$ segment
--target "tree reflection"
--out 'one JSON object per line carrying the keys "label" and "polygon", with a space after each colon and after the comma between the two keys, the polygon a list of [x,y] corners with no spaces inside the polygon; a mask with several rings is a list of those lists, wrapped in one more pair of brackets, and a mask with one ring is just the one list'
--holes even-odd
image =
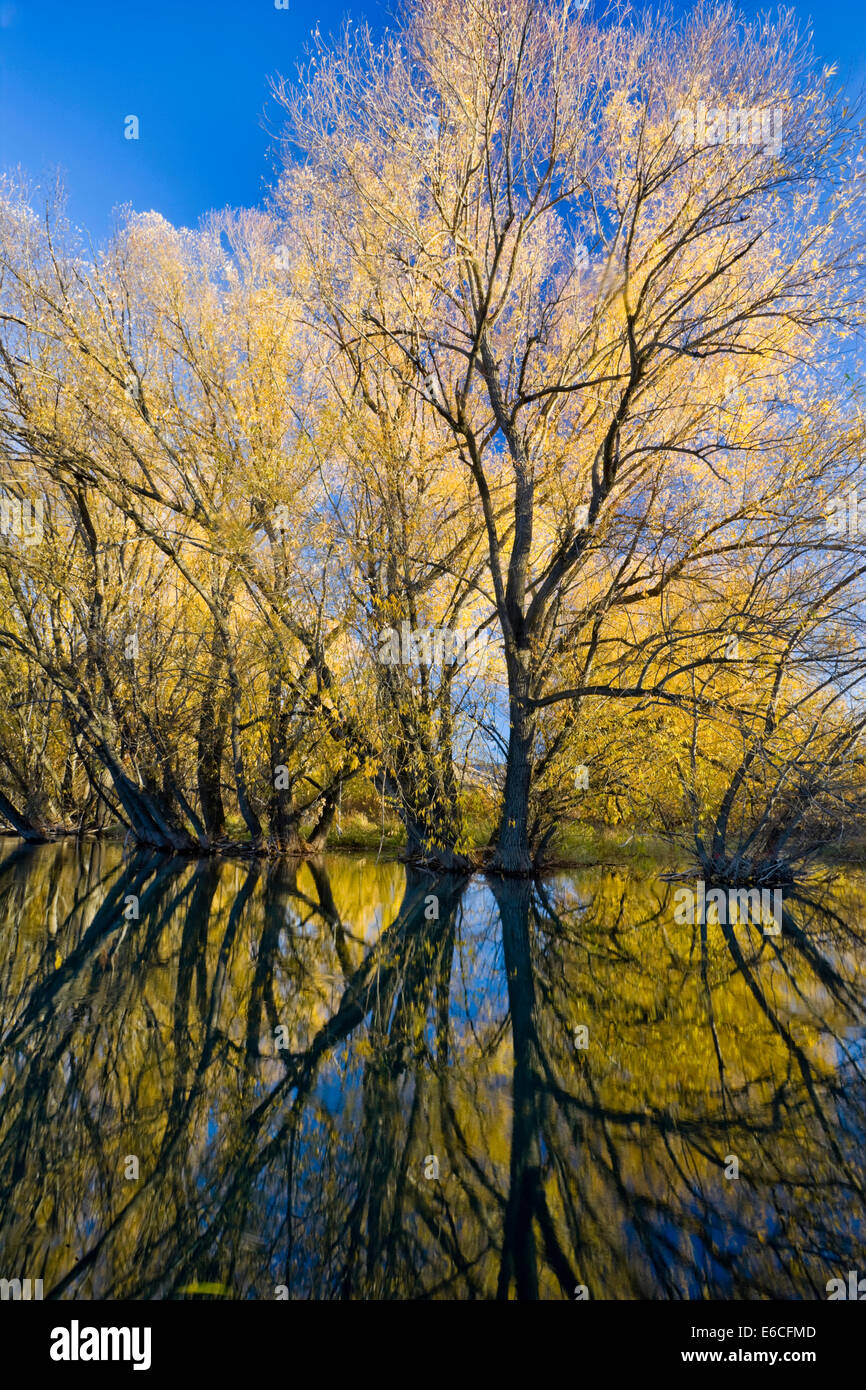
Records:
{"label": "tree reflection", "polygon": [[[42,1278],[49,1297],[345,1297],[571,1298],[582,1284],[592,1297],[825,1297],[826,1280],[862,1266],[864,1101],[862,885],[852,880],[788,895],[782,937],[762,937],[759,926],[676,925],[669,884],[596,870],[540,883],[448,878],[348,858],[244,864],[174,860],[96,845],[10,849],[0,863],[2,1034],[0,1041],[0,1263],[5,1274]],[[138,920],[123,915],[130,896],[138,901]]]}

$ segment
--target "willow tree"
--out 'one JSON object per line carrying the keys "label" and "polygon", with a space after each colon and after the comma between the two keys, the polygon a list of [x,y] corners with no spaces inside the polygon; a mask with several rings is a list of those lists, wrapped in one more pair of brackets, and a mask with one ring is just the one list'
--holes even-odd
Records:
{"label": "willow tree", "polygon": [[341,705],[357,708],[359,725],[366,715],[361,688],[375,692],[375,727],[380,750],[378,765],[383,792],[395,803],[405,826],[410,854],[451,866],[466,863],[461,802],[463,775],[470,755],[476,752],[495,662],[486,631],[493,611],[486,575],[484,529],[468,476],[462,468],[451,436],[428,397],[429,385],[397,346],[382,344],[372,353],[363,339],[347,336],[341,305],[348,298],[383,306],[401,291],[376,277],[368,266],[346,265],[335,283],[334,266],[339,254],[329,222],[310,207],[302,179],[281,198],[292,293],[302,302],[305,324],[319,342],[324,395],[340,420],[320,452],[320,473],[325,483],[327,512],[339,563],[334,579],[335,606],[342,609],[353,639],[354,660],[341,664]]}
{"label": "willow tree", "polygon": [[[379,633],[395,603],[405,603],[416,623],[437,627],[460,620],[477,587],[480,533],[467,492],[443,481],[434,464],[451,443],[418,412],[415,391],[365,372],[364,387],[376,410],[362,406],[331,344],[307,324],[300,239],[261,214],[213,217],[199,232],[176,229],[154,214],[126,218],[107,245],[87,255],[62,223],[40,222],[14,189],[0,219],[4,341],[0,386],[0,435],[7,462],[49,503],[42,545],[0,553],[15,602],[0,645],[45,671],[100,768],[109,768],[123,815],[139,838],[174,848],[211,848],[225,834],[224,773],[253,843],[291,852],[322,848],[345,781],[362,772],[379,781],[399,808],[411,853],[448,861],[462,848],[455,740],[468,741],[467,684],[456,665],[398,670],[379,661]],[[136,584],[130,558],[140,553],[154,586]],[[155,663],[143,632],[162,633],[162,659]],[[137,669],[124,649],[131,637],[141,650]],[[32,619],[48,611],[46,639]],[[131,633],[128,609],[140,610]]]}
{"label": "willow tree", "polygon": [[[236,805],[255,843],[265,838],[260,815],[267,809],[276,843],[285,846],[290,828],[269,752],[288,773],[279,686],[286,666],[303,669],[304,602],[315,587],[304,522],[315,507],[315,464],[288,446],[288,423],[305,387],[286,352],[293,328],[273,273],[273,246],[255,215],[238,221],[230,249],[246,260],[246,275],[227,253],[219,220],[199,233],[178,232],[154,214],[125,219],[108,245],[86,255],[70,230],[49,216],[42,225],[14,189],[2,204],[0,259],[3,277],[0,429],[7,468],[48,502],[40,545],[4,548],[2,559],[15,610],[2,644],[42,666],[100,766],[109,770],[124,816],[138,838],[172,848],[209,847],[222,831],[222,748],[227,741]],[[267,542],[261,516],[280,502],[298,524],[282,528],[266,593],[293,617],[279,647],[267,641],[249,555]],[[159,632],[164,658],[156,663],[146,635]],[[304,809],[312,812],[328,795],[320,784]],[[287,403],[285,383],[293,374],[297,391]],[[248,268],[264,261],[270,270],[264,278]]]}
{"label": "willow tree", "polygon": [[[368,31],[352,29],[331,49],[320,46],[295,88],[277,84],[289,118],[282,192],[287,209],[301,199],[329,233],[311,243],[340,350],[414,376],[417,390],[450,434],[485,528],[489,587],[507,672],[508,755],[494,866],[518,874],[533,870],[532,802],[543,710],[603,695],[624,712],[630,701],[662,698],[679,655],[658,650],[668,592],[726,555],[732,581],[744,546],[766,549],[785,493],[808,480],[781,472],[778,452],[822,395],[831,400],[838,343],[862,321],[862,256],[855,226],[861,195],[854,162],[857,135],[791,15],[749,26],[727,4],[700,7],[679,22],[669,13],[610,13],[596,21],[572,3],[552,11],[529,0],[427,0],[407,6],[402,28],[376,44]],[[599,681],[598,657],[614,650],[638,605],[645,611],[646,668],[630,640]],[[707,519],[697,509],[714,492],[731,504]],[[745,536],[742,521],[757,515],[763,524]]]}

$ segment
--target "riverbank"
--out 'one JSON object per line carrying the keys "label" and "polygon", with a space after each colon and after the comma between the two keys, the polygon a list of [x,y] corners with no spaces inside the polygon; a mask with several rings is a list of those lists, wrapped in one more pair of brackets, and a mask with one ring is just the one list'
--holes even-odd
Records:
{"label": "riverbank", "polygon": [[[549,846],[541,867],[546,870],[576,868],[604,864],[627,866],[651,871],[660,867],[671,867],[681,862],[681,855],[676,846],[659,836],[645,831],[631,830],[626,826],[594,826],[576,822],[564,825]],[[326,852],[373,853],[384,860],[399,861],[405,858],[406,841],[402,826],[397,823],[378,827],[362,814],[353,813],[345,818],[341,828],[331,831]],[[241,824],[230,826],[226,837],[214,845],[212,854],[224,857],[247,857],[253,852],[250,837]],[[478,826],[465,852],[475,868],[483,869],[493,828]],[[123,841],[128,833],[124,826],[110,826],[98,831],[85,831],[81,838]],[[48,842],[75,837],[76,832],[63,826],[43,828]],[[19,838],[14,830],[2,830],[2,838]]]}

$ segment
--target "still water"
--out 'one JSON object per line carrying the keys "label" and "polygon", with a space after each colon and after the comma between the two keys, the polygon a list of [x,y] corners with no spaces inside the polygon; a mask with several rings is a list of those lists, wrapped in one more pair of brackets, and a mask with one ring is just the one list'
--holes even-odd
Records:
{"label": "still water", "polygon": [[827,1280],[866,1270],[863,1144],[866,1127],[866,880],[852,874],[786,897],[783,936],[765,937],[759,926],[677,925],[671,883],[600,867],[529,883],[437,878],[375,859],[331,854],[312,864],[171,860],[91,842],[28,848],[0,840],[0,1276],[42,1278],[46,1298],[745,1298],[826,1298]]}

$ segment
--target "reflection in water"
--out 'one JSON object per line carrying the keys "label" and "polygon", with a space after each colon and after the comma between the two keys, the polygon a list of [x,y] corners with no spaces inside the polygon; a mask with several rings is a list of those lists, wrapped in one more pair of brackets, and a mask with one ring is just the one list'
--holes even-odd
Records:
{"label": "reflection in water", "polygon": [[826,1297],[826,1280],[866,1268],[862,1153],[866,1114],[862,897],[847,879],[822,903],[789,895],[782,938],[763,937],[758,926],[676,925],[671,885],[597,869],[534,884],[433,878],[399,866],[334,855],[310,864],[237,864],[121,855],[116,846],[63,844],[17,850],[6,840],[0,855],[0,1274],[44,1279],[45,1297],[152,1298],[195,1296],[325,1298],[459,1297],[573,1298],[582,1284],[591,1298]]}

